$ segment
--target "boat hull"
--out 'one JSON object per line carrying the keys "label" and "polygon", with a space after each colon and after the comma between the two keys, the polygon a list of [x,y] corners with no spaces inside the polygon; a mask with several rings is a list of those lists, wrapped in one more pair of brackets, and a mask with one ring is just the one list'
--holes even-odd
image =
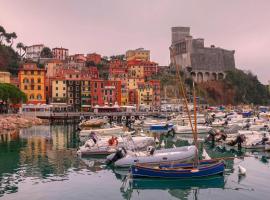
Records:
{"label": "boat hull", "polygon": [[157,169],[150,166],[146,166],[136,165],[132,166],[131,169],[132,177],[136,178],[140,177],[161,178],[176,178],[180,179],[195,178],[199,178],[213,176],[218,174],[223,175],[225,167],[224,163],[220,161],[210,165],[204,166],[198,168],[198,171],[193,171],[192,168],[187,169],[181,168],[177,169],[173,168],[165,168]]}

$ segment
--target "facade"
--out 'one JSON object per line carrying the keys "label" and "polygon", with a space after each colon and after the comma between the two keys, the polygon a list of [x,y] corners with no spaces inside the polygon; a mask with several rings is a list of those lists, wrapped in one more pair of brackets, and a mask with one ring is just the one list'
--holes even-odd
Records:
{"label": "facade", "polygon": [[54,77],[56,76],[58,70],[59,71],[62,67],[63,69],[63,65],[64,65],[62,61],[57,59],[53,59],[49,61],[45,64],[46,74],[47,78]]}
{"label": "facade", "polygon": [[66,89],[67,88],[66,84],[66,80],[62,78],[54,78],[54,80],[53,78],[51,82],[52,92],[52,103],[65,103],[67,102]]}
{"label": "facade", "polygon": [[144,78],[144,68],[143,63],[137,60],[130,60],[132,61],[128,61],[128,77],[131,78],[140,79]]}
{"label": "facade", "polygon": [[45,95],[46,91],[45,85],[46,77],[45,79],[46,71],[43,69],[38,68],[36,64],[34,63],[27,63],[23,65],[23,66],[19,71],[18,77],[19,79],[19,85],[21,90],[26,94],[28,99],[28,103],[36,104],[41,103],[46,103],[46,99]]}
{"label": "facade", "polygon": [[175,62],[171,51],[171,63],[180,66],[181,69],[187,73],[192,77],[194,81],[199,82],[222,79],[225,78],[226,71],[231,70],[235,68],[234,51],[224,49],[211,45],[211,47],[204,47],[204,39],[201,38],[195,39],[190,35],[190,27],[172,27],[172,41],[171,48],[173,49],[175,57]]}
{"label": "facade", "polygon": [[41,52],[42,50],[45,46],[42,44],[38,44],[34,45],[26,47],[26,54],[25,54],[27,59],[31,59],[35,61],[37,61],[40,57]]}
{"label": "facade", "polygon": [[112,106],[116,104],[121,105],[121,83],[120,81],[102,80],[92,80],[91,83],[91,93],[92,107],[97,106],[95,105],[101,106],[108,105]]}
{"label": "facade", "polygon": [[160,81],[158,80],[150,80],[149,82],[151,86],[153,91],[152,100],[152,107],[157,108],[159,108],[161,105],[161,94]]}
{"label": "facade", "polygon": [[10,83],[11,82],[10,77],[10,72],[6,72],[0,71],[0,83]]}
{"label": "facade", "polygon": [[61,60],[65,60],[67,59],[69,54],[69,50],[65,48],[56,48],[58,47],[52,49],[53,57],[53,58]]}
{"label": "facade", "polygon": [[93,62],[95,64],[100,64],[101,62],[101,55],[96,53],[90,53],[92,54],[87,54],[86,59],[88,62]]}
{"label": "facade", "polygon": [[127,61],[134,60],[149,61],[150,59],[150,50],[146,50],[143,48],[137,48],[139,49],[132,50],[128,50],[126,53],[126,59]]}
{"label": "facade", "polygon": [[92,106],[91,99],[91,82],[89,78],[85,78],[81,80],[81,109],[84,111],[88,111],[90,110]]}

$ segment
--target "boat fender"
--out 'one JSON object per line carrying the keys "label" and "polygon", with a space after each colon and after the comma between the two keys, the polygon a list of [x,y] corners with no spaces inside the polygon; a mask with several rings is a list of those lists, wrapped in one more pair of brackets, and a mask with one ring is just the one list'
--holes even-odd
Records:
{"label": "boat fender", "polygon": [[117,121],[115,120],[117,120],[117,116],[113,116],[113,120]]}
{"label": "boat fender", "polygon": [[144,119],[144,116],[139,116],[139,119],[142,120]]}
{"label": "boat fender", "polygon": [[94,119],[94,117],[92,116],[90,116],[90,119]]}
{"label": "boat fender", "polygon": [[122,116],[122,120],[126,120],[126,116]]}
{"label": "boat fender", "polygon": [[131,120],[135,120],[135,116],[131,116],[130,118]]}
{"label": "boat fender", "polygon": [[108,116],[104,116],[103,119],[106,120],[108,119]]}

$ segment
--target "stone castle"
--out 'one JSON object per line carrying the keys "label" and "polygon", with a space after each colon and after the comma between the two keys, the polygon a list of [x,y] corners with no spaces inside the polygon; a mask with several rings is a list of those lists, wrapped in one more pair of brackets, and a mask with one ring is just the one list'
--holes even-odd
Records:
{"label": "stone castle", "polygon": [[[204,47],[204,39],[201,38],[195,39],[190,35],[190,27],[172,27],[172,42],[171,47],[174,49],[176,64],[180,66],[182,70],[192,77],[194,81],[198,82],[202,82],[212,80],[219,80],[224,79],[226,75],[226,71],[231,70],[235,68],[234,50],[228,50],[213,46],[212,44],[211,47]],[[171,63],[174,63],[173,59],[171,54]]]}

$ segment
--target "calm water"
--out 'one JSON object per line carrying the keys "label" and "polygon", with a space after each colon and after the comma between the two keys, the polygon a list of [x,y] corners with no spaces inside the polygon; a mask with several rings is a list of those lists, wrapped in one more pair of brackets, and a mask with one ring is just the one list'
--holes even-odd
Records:
{"label": "calm water", "polygon": [[[257,152],[245,152],[252,157],[246,157],[244,160],[236,159],[226,162],[227,166],[225,177],[215,177],[197,181],[167,180],[158,180],[141,179],[123,182],[125,171],[108,168],[103,164],[104,158],[85,158],[81,159],[76,156],[76,150],[79,145],[75,126],[41,126],[2,135],[0,135],[0,199],[15,200],[31,199],[32,200],[63,199],[67,200],[72,199],[80,200],[87,199],[191,199],[236,199],[240,200],[253,199],[269,199],[270,192],[269,187],[270,183],[269,154]],[[216,147],[204,146],[210,156],[215,157],[241,155],[241,152],[225,150]],[[247,175],[244,177],[239,177],[237,171],[238,163],[247,169]],[[174,138],[169,140],[166,145],[171,146],[173,142],[178,146],[188,143],[184,141],[178,141]]]}

